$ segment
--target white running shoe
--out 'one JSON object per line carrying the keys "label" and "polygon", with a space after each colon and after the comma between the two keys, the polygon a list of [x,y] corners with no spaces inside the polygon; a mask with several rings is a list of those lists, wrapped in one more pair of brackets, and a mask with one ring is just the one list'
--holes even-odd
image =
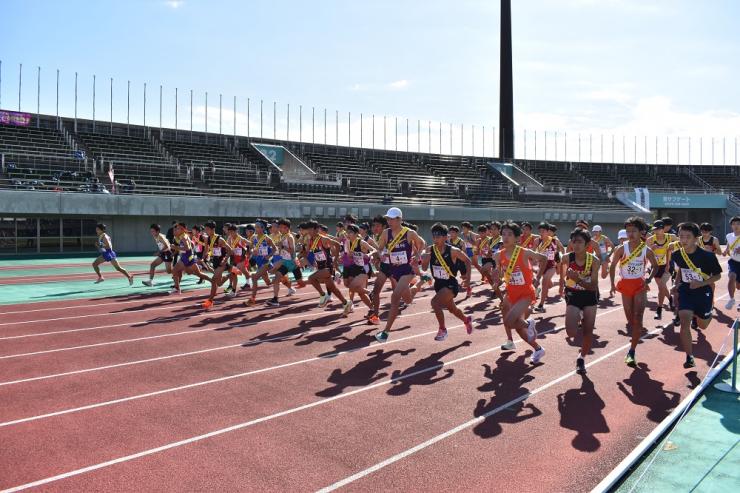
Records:
{"label": "white running shoe", "polygon": [[233,298],[236,297],[237,293],[234,291],[230,291],[226,293],[225,292],[225,297],[229,298]]}
{"label": "white running shoe", "polygon": [[735,301],[734,298],[730,298],[732,299],[729,299],[725,306],[725,309],[731,309],[735,305]]}
{"label": "white running shoe", "polygon": [[153,284],[152,280],[144,280],[143,279],[142,284],[146,286],[151,287],[153,286]]}
{"label": "white running shoe", "polygon": [[326,306],[330,299],[327,293],[324,295],[320,296],[318,307],[322,308]]}
{"label": "white running shoe", "polygon": [[543,356],[544,356],[545,352],[544,348],[540,347],[540,348],[534,351],[531,357],[531,364],[535,364],[539,363]]}
{"label": "white running shoe", "polygon": [[353,305],[351,301],[347,300],[344,305],[343,310],[343,316],[348,318],[349,314],[353,311]]}
{"label": "white running shoe", "polygon": [[181,290],[174,288],[173,288],[167,293],[171,295],[174,294],[181,294]]}
{"label": "white running shoe", "polygon": [[535,322],[532,318],[528,319],[527,320],[528,325],[527,330],[527,336],[528,340],[530,343],[535,340],[537,336],[537,332],[535,326]]}
{"label": "white running shoe", "polygon": [[287,296],[291,296],[295,294],[297,292],[296,289],[292,288],[288,288],[287,295]]}
{"label": "white running shoe", "polygon": [[508,351],[513,350],[516,348],[515,344],[512,340],[508,340],[503,344],[501,346],[501,350],[503,350]]}

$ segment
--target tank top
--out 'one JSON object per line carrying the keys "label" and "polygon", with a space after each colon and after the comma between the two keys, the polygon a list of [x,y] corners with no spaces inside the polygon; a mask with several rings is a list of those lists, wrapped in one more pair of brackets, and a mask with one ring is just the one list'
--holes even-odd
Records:
{"label": "tank top", "polygon": [[[390,262],[388,255],[387,248],[385,247],[379,252],[380,256],[380,262],[384,264],[389,264]],[[377,235],[373,234],[373,238],[377,245],[379,245],[381,237],[382,237],[382,233]]]}
{"label": "tank top", "polygon": [[386,246],[388,247],[390,264],[394,266],[409,264],[412,251],[412,246],[408,239],[408,230],[405,231],[399,241],[392,245],[395,239],[391,230],[387,229],[387,241]]}
{"label": "tank top", "polygon": [[293,260],[293,254],[291,254],[290,250],[289,237],[290,233],[284,235],[281,235],[279,240],[276,244],[279,249],[279,256],[284,259],[289,260]]}
{"label": "tank top", "polygon": [[[109,236],[105,233],[103,233],[103,234],[99,236],[97,242],[99,251],[108,253],[112,251],[112,242]],[[105,241],[104,241],[107,237],[108,243],[110,246],[109,248],[105,246]]]}
{"label": "tank top", "polygon": [[716,253],[718,240],[716,242],[714,236],[710,236],[709,242],[705,243],[701,234],[698,239],[698,243],[701,248],[710,252]]}
{"label": "tank top", "polygon": [[242,243],[244,239],[237,235],[235,238],[226,240],[232,250],[232,257],[235,263],[239,263],[244,256],[244,252],[243,243]]}
{"label": "tank top", "polygon": [[[436,280],[447,280],[456,278],[459,270],[459,264],[453,261],[451,253],[451,245],[446,245],[443,251],[436,250],[436,248],[433,244],[430,260],[431,271],[432,277]],[[440,254],[442,262],[441,262],[437,255]]]}
{"label": "tank top", "polygon": [[182,256],[190,258],[193,254],[193,244],[190,238],[187,234],[184,234],[174,239],[177,241],[179,251]]}
{"label": "tank top", "polygon": [[363,267],[367,264],[368,257],[362,252],[361,241],[359,237],[357,237],[354,243],[350,242],[349,237],[345,238],[343,243],[346,254],[350,265],[355,265]]}
{"label": "tank top", "polygon": [[464,250],[465,246],[465,244],[462,239],[458,237],[454,240],[450,240],[449,243],[452,246],[456,247],[456,248]]}
{"label": "tank top", "polygon": [[257,238],[257,235],[254,235],[253,246],[254,256],[260,258],[264,258],[270,256],[272,248],[267,241],[268,235],[263,235]]}
{"label": "tank top", "polygon": [[[523,251],[521,250],[510,276],[509,280],[506,282],[507,288],[512,287],[532,286],[533,274],[531,266],[529,262],[526,258]],[[501,270],[503,276],[508,271],[510,259],[507,256],[505,248],[500,250]]]}
{"label": "tank top", "polygon": [[538,246],[537,251],[541,253],[547,257],[548,262],[554,262],[556,258],[557,248],[557,243],[553,237],[543,241],[541,237],[541,242]]}
{"label": "tank top", "polygon": [[658,265],[666,265],[667,261],[667,256],[669,244],[669,240],[666,236],[663,243],[661,244],[657,242],[657,238],[653,237],[653,245],[652,249],[656,257]]}
{"label": "tank top", "polygon": [[727,243],[727,247],[732,260],[735,261],[740,262],[740,236],[736,237],[735,233],[730,233],[726,235]]}
{"label": "tank top", "polygon": [[478,252],[481,257],[486,259],[490,259],[493,255],[491,242],[492,238],[488,236],[481,238],[478,247]]}
{"label": "tank top", "polygon": [[623,258],[619,260],[620,273],[620,277],[624,279],[643,279],[645,271],[645,262],[647,247],[643,246],[642,250],[634,259],[623,265],[623,261],[631,256],[629,244],[628,241],[623,244],[624,248]]}
{"label": "tank top", "polygon": [[162,241],[163,235],[160,234],[156,239],[155,242],[160,252],[164,252],[168,250],[165,243]]}
{"label": "tank top", "polygon": [[526,236],[521,236],[519,241],[519,245],[525,248],[531,249],[533,247],[535,239],[536,239],[535,235],[530,233],[530,234],[525,237]]}
{"label": "tank top", "polygon": [[209,238],[208,247],[208,254],[213,262],[220,265],[224,257],[224,253],[221,246],[220,246],[222,238],[219,234],[215,234]]}
{"label": "tank top", "polygon": [[[593,269],[593,263],[596,258],[593,254],[587,253],[584,265],[579,266],[576,261],[574,252],[569,252],[568,267],[573,270],[579,273],[579,277],[584,280],[589,278]],[[567,279],[565,288],[578,291],[584,291],[585,288],[571,279]],[[586,265],[590,263],[588,272],[586,272]]]}
{"label": "tank top", "polygon": [[323,237],[319,236],[312,240],[310,245],[309,250],[313,254],[317,269],[329,269],[332,265],[332,259],[330,249],[324,248],[322,238]]}
{"label": "tank top", "polygon": [[608,249],[604,236],[602,235],[597,242],[599,246],[600,251],[602,254],[606,254],[608,250]]}

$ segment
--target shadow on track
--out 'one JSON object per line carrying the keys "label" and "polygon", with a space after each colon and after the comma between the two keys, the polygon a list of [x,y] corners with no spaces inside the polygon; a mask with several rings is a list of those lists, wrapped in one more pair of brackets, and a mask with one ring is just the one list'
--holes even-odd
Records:
{"label": "shadow on track", "polygon": [[647,364],[643,363],[639,363],[637,368],[633,370],[629,378],[617,383],[619,389],[633,404],[648,407],[647,418],[656,423],[660,423],[679,403],[681,397],[679,393],[664,389],[664,383],[650,378],[649,374],[650,370]]}
{"label": "shadow on track", "polygon": [[605,407],[605,403],[595,390],[593,382],[587,377],[583,376],[580,388],[567,390],[557,396],[558,408],[561,415],[560,427],[578,432],[571,442],[574,448],[581,451],[590,452],[598,450],[601,444],[595,434],[600,433],[608,433],[610,430],[602,411]]}

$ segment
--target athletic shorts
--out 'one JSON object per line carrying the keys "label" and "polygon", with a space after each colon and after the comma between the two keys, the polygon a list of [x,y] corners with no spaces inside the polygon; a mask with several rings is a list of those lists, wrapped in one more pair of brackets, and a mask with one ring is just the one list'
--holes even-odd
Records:
{"label": "athletic shorts", "polygon": [[364,266],[361,266],[353,264],[343,268],[342,275],[343,279],[347,279],[352,277],[356,277],[366,273]]}
{"label": "athletic shorts", "polygon": [[460,288],[459,284],[457,279],[434,279],[434,288],[435,292],[439,292],[442,288],[448,288],[453,293],[453,297],[455,297],[459,294]]}
{"label": "athletic shorts", "polygon": [[566,304],[569,306],[574,306],[581,310],[590,306],[596,306],[598,303],[598,294],[596,291],[586,290],[579,290],[566,288],[565,293]]}
{"label": "athletic shorts", "polygon": [[256,268],[257,266],[257,264],[254,258],[253,257],[249,259],[249,266],[252,268]]}
{"label": "athletic shorts", "polygon": [[531,285],[515,286],[510,285],[506,287],[506,296],[509,300],[512,306],[517,303],[523,299],[528,299],[532,302],[536,301],[536,293],[534,287],[530,284]]}
{"label": "athletic shorts", "polygon": [[225,263],[224,260],[227,257],[221,256],[217,257],[211,257],[210,261],[212,266],[214,270],[219,268],[221,265]]}
{"label": "athletic shorts", "polygon": [[467,268],[463,261],[458,260],[457,263],[457,270],[464,276],[466,273],[467,275]]}
{"label": "athletic shorts", "polygon": [[728,261],[728,265],[729,273],[734,273],[739,280],[740,278],[740,262],[731,259]]}
{"label": "athletic shorts", "polygon": [[381,262],[380,264],[379,271],[383,274],[388,278],[390,278],[392,274],[391,264],[387,263],[383,263]]}
{"label": "athletic shorts", "polygon": [[645,290],[645,281],[641,277],[636,279],[620,279],[616,286],[617,290],[622,294],[627,297],[633,297]]}
{"label": "athletic shorts", "polygon": [[556,267],[556,261],[552,260],[548,260],[546,263],[544,270],[545,273],[551,269],[555,269]]}
{"label": "athletic shorts", "polygon": [[667,265],[663,264],[665,265],[660,265],[656,267],[655,273],[653,277],[654,279],[661,278],[665,275],[667,267]]}
{"label": "athletic shorts", "polygon": [[465,251],[466,255],[470,258],[472,258],[474,254],[474,251],[472,247],[466,247]]}
{"label": "athletic shorts", "polygon": [[197,258],[203,260],[205,256],[206,250],[204,249],[201,250],[196,252],[196,254]]}
{"label": "athletic shorts", "polygon": [[712,290],[708,287],[704,287],[696,289],[691,289],[686,285],[682,284],[678,290],[678,309],[692,311],[697,317],[705,320],[711,318],[712,314]]}
{"label": "athletic shorts", "polygon": [[173,255],[171,251],[166,251],[164,252],[160,252],[158,256],[162,260],[167,263],[171,263],[173,260]]}
{"label": "athletic shorts", "polygon": [[252,265],[252,260],[254,260],[255,264],[254,264],[257,269],[259,269],[268,264],[268,260],[266,257],[258,256],[254,256],[250,261],[250,265]]}
{"label": "athletic shorts", "polygon": [[116,254],[114,251],[110,250],[111,251],[104,251],[100,253],[100,256],[102,256],[104,260],[104,261],[109,262],[117,258]]}
{"label": "athletic shorts", "polygon": [[600,255],[600,259],[602,264],[603,264],[608,261],[609,256],[607,252],[601,252]]}
{"label": "athletic shorts", "polygon": [[492,266],[495,270],[496,266],[496,263],[494,259],[492,258],[482,258],[481,263],[481,264],[484,268],[487,264],[492,264]]}
{"label": "athletic shorts", "polygon": [[187,267],[194,265],[197,261],[195,254],[191,253],[184,253],[180,255],[179,260],[181,262]]}
{"label": "athletic shorts", "polygon": [[397,282],[402,277],[406,275],[412,274],[413,272],[411,264],[401,264],[396,266],[392,265],[390,267],[391,275]]}

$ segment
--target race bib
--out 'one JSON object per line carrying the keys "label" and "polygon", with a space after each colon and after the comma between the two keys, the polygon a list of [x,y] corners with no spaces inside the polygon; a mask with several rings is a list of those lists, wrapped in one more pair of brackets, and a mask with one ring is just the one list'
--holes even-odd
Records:
{"label": "race bib", "polygon": [[688,284],[694,281],[700,282],[703,281],[702,276],[694,271],[690,269],[681,268],[682,281]]}
{"label": "race bib", "polygon": [[260,246],[258,249],[258,255],[261,256],[267,256],[269,253],[269,248],[266,246]]}
{"label": "race bib", "polygon": [[106,252],[106,248],[102,247],[99,248],[100,252]]}
{"label": "race bib", "polygon": [[155,243],[157,244],[159,251],[164,250],[165,247],[163,243],[159,242]]}
{"label": "race bib", "polygon": [[218,257],[222,256],[222,250],[220,247],[216,247],[214,248],[213,249],[213,256]]}
{"label": "race bib", "polygon": [[643,271],[643,264],[641,263],[631,263],[626,266],[626,271],[629,276],[637,277],[642,275]]}
{"label": "race bib", "polygon": [[364,256],[362,252],[353,252],[353,260],[354,264],[360,266],[364,266],[365,264],[364,260]]}
{"label": "race bib", "polygon": [[241,256],[243,252],[243,250],[241,247],[237,247],[233,249],[233,251],[234,255],[239,256]]}
{"label": "race bib", "polygon": [[555,259],[555,251],[553,250],[549,250],[546,252],[546,256],[548,260],[549,261],[554,261]]}
{"label": "race bib", "polygon": [[607,253],[608,248],[607,248],[606,244],[602,244],[604,245],[600,245],[600,250],[603,254]]}
{"label": "race bib", "polygon": [[518,270],[520,271],[513,271],[511,274],[508,284],[516,286],[520,286],[525,285],[525,279],[522,271]]}
{"label": "race bib", "polygon": [[319,262],[324,262],[327,260],[326,253],[322,250],[315,252],[314,256],[316,261]]}
{"label": "race bib", "polygon": [[407,255],[405,251],[401,251],[399,252],[391,252],[390,254],[390,258],[391,264],[395,265],[406,264],[408,263],[408,260]]}
{"label": "race bib", "polygon": [[444,267],[437,265],[432,265],[432,271],[433,277],[437,279],[448,280],[449,276],[447,272],[444,268]]}

